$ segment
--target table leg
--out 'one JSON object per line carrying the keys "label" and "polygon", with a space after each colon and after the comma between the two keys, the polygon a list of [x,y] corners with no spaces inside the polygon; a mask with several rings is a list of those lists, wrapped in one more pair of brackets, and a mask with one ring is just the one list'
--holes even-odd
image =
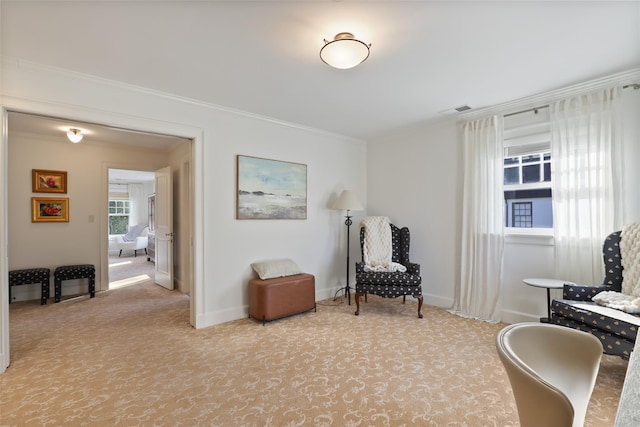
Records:
{"label": "table leg", "polygon": [[550,295],[550,288],[548,288],[546,289],[547,293],[547,303],[548,316],[547,318],[549,322],[550,320],[551,315],[550,312],[550,300],[551,302]]}

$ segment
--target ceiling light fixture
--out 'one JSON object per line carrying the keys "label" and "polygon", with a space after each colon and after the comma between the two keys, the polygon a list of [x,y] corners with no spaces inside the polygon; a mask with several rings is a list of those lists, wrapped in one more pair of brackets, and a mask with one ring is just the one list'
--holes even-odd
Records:
{"label": "ceiling light fixture", "polygon": [[82,140],[84,135],[83,135],[81,130],[76,128],[70,128],[67,133],[67,136],[69,140],[73,143],[77,143],[81,141]]}
{"label": "ceiling light fixture", "polygon": [[369,55],[371,44],[367,44],[354,38],[353,34],[346,32],[341,32],[335,36],[333,41],[324,40],[325,44],[320,51],[320,58],[327,64],[335,68],[342,69],[346,69],[353,68],[367,59]]}

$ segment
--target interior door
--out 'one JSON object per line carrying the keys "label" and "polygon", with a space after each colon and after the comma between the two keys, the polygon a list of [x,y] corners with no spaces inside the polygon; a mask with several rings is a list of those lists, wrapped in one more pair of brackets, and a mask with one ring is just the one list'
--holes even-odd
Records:
{"label": "interior door", "polygon": [[172,216],[173,198],[172,189],[173,191],[171,168],[168,166],[155,172],[156,211],[155,242],[155,279],[156,283],[168,289],[174,289],[173,265],[173,223]]}

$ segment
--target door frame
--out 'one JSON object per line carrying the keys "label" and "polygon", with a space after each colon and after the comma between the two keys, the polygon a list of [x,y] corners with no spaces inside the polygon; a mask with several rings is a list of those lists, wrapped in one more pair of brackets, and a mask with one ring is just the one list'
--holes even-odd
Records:
{"label": "door frame", "polygon": [[[63,118],[145,132],[180,136],[191,140],[191,197],[192,205],[190,209],[191,219],[191,272],[188,276],[192,277],[190,300],[190,323],[194,328],[198,328],[198,319],[202,319],[204,312],[204,244],[203,240],[204,218],[202,211],[204,192],[203,170],[204,162],[204,130],[193,126],[113,112],[102,111],[56,103],[46,103],[9,97],[5,97],[1,106],[0,171],[0,335],[0,374],[5,372],[10,362],[9,352],[10,346],[9,321],[8,278],[8,208],[7,204],[8,194],[8,112],[12,111],[29,114],[36,114]],[[109,241],[105,241],[101,245],[103,252]],[[105,254],[101,257],[103,261],[109,254]],[[108,268],[108,261],[102,268]],[[105,279],[102,273],[101,280]]]}

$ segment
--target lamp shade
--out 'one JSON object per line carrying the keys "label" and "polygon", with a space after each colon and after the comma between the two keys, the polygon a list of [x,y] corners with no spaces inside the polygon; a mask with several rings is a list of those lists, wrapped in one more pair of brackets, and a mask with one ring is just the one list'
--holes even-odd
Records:
{"label": "lamp shade", "polygon": [[70,128],[67,133],[67,136],[70,141],[74,143],[78,143],[79,142],[83,139],[83,135],[80,129],[72,128]]}
{"label": "lamp shade", "polygon": [[353,210],[357,211],[364,209],[353,193],[349,190],[344,190],[336,201],[333,205],[333,209],[338,210]]}
{"label": "lamp shade", "polygon": [[342,69],[348,69],[356,66],[368,58],[370,46],[359,40],[355,39],[352,33],[343,32],[336,35],[333,41],[328,42],[326,39],[325,43],[320,52],[320,56],[322,61],[335,68]]}

